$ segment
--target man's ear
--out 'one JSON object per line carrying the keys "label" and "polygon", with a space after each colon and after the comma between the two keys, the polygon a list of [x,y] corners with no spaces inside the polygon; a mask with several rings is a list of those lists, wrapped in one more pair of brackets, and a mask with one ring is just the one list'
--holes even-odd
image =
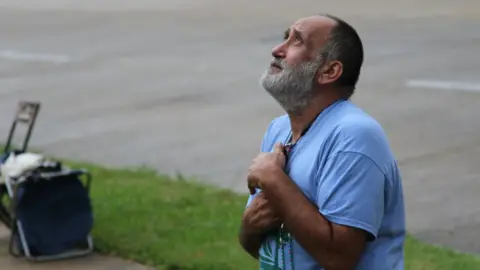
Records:
{"label": "man's ear", "polygon": [[341,62],[337,61],[330,61],[332,62],[325,63],[320,69],[317,78],[317,83],[320,85],[330,84],[333,83],[338,80],[338,78],[342,75],[343,71],[343,65]]}

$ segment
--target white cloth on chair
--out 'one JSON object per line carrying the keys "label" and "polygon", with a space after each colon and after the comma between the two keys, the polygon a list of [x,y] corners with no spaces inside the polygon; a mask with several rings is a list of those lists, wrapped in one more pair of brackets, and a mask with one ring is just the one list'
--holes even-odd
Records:
{"label": "white cloth on chair", "polygon": [[1,176],[0,180],[0,184],[4,184],[8,179],[13,178],[17,178],[26,172],[34,170],[41,166],[45,159],[42,155],[33,153],[23,153],[16,155],[14,153],[10,153],[6,161],[0,166]]}

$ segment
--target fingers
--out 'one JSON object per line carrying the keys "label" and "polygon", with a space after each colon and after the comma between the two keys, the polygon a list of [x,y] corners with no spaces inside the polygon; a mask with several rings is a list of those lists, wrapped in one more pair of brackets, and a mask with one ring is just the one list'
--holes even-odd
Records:
{"label": "fingers", "polygon": [[257,191],[257,187],[255,179],[249,175],[247,178],[247,186],[249,190],[250,194],[251,195],[255,195]]}
{"label": "fingers", "polygon": [[261,200],[266,201],[267,200],[265,194],[265,193],[260,191],[257,196],[258,199]]}
{"label": "fingers", "polygon": [[252,202],[252,205],[255,205],[256,208],[263,208],[267,201],[263,193],[264,192],[258,192],[258,193],[254,198]]}
{"label": "fingers", "polygon": [[279,142],[275,144],[274,151],[275,153],[279,153],[283,154],[284,152],[284,145],[283,147],[282,143]]}
{"label": "fingers", "polygon": [[251,195],[255,195],[257,190],[256,189],[256,185],[255,187],[254,181],[253,181],[250,179],[248,179],[247,185],[250,193]]}

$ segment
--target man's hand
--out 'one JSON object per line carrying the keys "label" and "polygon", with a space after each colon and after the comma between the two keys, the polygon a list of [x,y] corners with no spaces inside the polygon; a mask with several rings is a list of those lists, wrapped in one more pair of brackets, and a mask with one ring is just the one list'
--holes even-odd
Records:
{"label": "man's hand", "polygon": [[283,171],[285,164],[286,160],[284,152],[284,147],[281,143],[277,143],[275,147],[273,152],[261,153],[253,160],[253,164],[251,165],[247,179],[249,189],[251,194],[255,194],[257,188],[261,190],[265,182],[274,179],[276,174]]}
{"label": "man's hand", "polygon": [[282,222],[273,210],[273,208],[269,205],[267,200],[263,192],[260,192],[252,201],[249,207],[245,211],[243,222],[245,228],[248,228],[248,233],[251,234],[260,235],[268,232],[274,229],[279,228]]}

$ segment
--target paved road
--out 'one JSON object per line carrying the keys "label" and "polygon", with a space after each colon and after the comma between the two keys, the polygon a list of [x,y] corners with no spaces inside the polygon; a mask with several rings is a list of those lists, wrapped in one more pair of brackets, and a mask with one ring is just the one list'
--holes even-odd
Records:
{"label": "paved road", "polygon": [[251,159],[258,151],[261,137],[270,120],[282,111],[258,85],[258,79],[270,59],[270,48],[281,39],[281,32],[296,18],[316,12],[329,12],[340,15],[355,24],[364,40],[366,48],[366,64],[355,100],[383,124],[402,167],[407,204],[409,230],[420,238],[439,244],[446,244],[465,251],[480,252],[480,167],[477,162],[480,151],[480,121],[475,119],[480,113],[480,80],[477,74],[480,67],[480,2],[463,0],[453,2],[444,0],[400,1],[335,1],[320,4],[317,0],[288,1],[284,0],[244,1],[209,0],[205,1],[121,1],[50,1],[2,0],[0,4],[0,113],[4,116],[0,122],[0,131],[6,134],[16,101],[21,98],[41,100],[44,106],[33,139],[34,145],[52,154],[120,166],[148,165],[166,173],[181,172],[218,185],[244,191],[243,177]]}

